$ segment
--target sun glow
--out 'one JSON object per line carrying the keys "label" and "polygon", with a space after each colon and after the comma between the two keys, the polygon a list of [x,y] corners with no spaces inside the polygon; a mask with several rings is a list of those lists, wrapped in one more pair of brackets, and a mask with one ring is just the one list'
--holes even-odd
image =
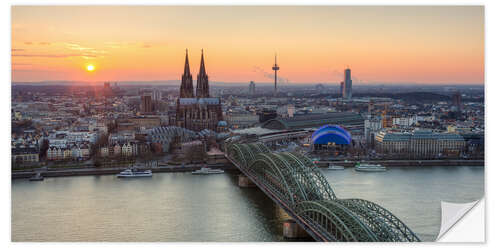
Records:
{"label": "sun glow", "polygon": [[91,64],[89,65],[87,65],[86,68],[87,71],[91,72],[95,70],[95,66]]}

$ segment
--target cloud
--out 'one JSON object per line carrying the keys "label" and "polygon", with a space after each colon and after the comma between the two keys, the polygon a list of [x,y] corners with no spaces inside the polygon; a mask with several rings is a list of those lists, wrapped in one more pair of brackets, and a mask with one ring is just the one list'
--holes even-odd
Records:
{"label": "cloud", "polygon": [[106,47],[107,47],[115,49],[119,48],[126,47],[124,43],[118,42],[106,42],[104,43]]}
{"label": "cloud", "polygon": [[151,48],[153,47],[153,45],[149,43],[143,42],[105,42],[104,44],[106,48],[110,48],[115,49],[131,47]]}
{"label": "cloud", "polygon": [[74,43],[65,43],[66,47],[71,50],[85,51],[90,50],[94,50],[93,48],[85,47],[82,46],[78,44]]}
{"label": "cloud", "polygon": [[[253,71],[254,72],[259,73],[265,77],[269,79],[274,80],[274,73],[270,73],[265,71],[261,68],[257,66],[254,66]],[[277,79],[278,82],[281,83],[289,83],[289,80],[287,78],[281,77],[278,76]]]}
{"label": "cloud", "polygon": [[51,45],[51,43],[49,42],[38,42],[38,43],[36,42],[28,41],[23,43],[26,45],[36,45],[34,44],[43,45]]}
{"label": "cloud", "polygon": [[76,57],[80,56],[84,57],[88,57],[92,58],[96,57],[95,55],[81,54],[14,54],[11,56],[16,57],[33,57],[52,58],[61,58]]}
{"label": "cloud", "polygon": [[67,49],[79,51],[82,53],[81,56],[86,59],[98,57],[103,57],[104,54],[108,54],[110,52],[103,50],[98,50],[94,48],[81,46],[80,44],[74,43],[65,43]]}

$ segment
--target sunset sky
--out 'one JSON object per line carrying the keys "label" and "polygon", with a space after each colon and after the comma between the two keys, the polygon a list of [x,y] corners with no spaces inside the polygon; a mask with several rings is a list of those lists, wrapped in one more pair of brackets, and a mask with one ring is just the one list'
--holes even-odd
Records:
{"label": "sunset sky", "polygon": [[[191,69],[194,80],[198,72],[202,47],[204,49],[206,68],[210,81],[237,82],[269,82],[275,51],[278,55],[279,75],[290,83],[341,82],[343,69],[348,65],[352,70],[354,82],[369,83],[461,83],[484,84],[484,8],[475,6],[459,7],[323,7],[242,7],[106,6],[79,6],[57,7],[13,6],[12,13],[12,81],[46,81],[57,80],[80,81],[134,81],[179,80],[183,72],[185,49],[189,50]],[[87,71],[88,65],[93,65],[95,70]]]}

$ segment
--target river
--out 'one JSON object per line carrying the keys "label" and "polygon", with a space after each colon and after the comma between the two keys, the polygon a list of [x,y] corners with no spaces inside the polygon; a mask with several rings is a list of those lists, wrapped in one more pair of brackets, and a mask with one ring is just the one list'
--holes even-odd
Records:
{"label": "river", "polygon": [[[13,241],[137,241],[142,242],[173,241],[177,242],[190,241],[282,241],[282,222],[288,216],[257,188],[239,188],[237,174],[224,174],[203,176],[186,173],[155,173],[153,178],[119,179],[111,175],[47,178],[42,182],[31,182],[26,179],[12,180],[12,194],[11,229]],[[439,232],[440,224],[440,201],[457,202],[469,202],[480,199],[484,194],[484,167],[413,167],[391,168],[386,172],[373,173],[357,172],[352,168],[341,170],[322,170],[339,198],[361,198],[375,202],[391,211],[410,227],[423,241],[433,241]]]}

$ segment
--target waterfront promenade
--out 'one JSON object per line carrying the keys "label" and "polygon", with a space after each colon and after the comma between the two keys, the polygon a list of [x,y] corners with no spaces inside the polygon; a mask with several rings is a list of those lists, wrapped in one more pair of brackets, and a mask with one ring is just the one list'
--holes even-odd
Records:
{"label": "waterfront promenade", "polygon": [[[31,177],[35,174],[39,172],[45,177],[54,177],[73,176],[96,175],[108,175],[117,174],[122,171],[129,167],[127,166],[121,166],[117,167],[104,167],[98,168],[94,167],[82,168],[60,169],[49,169],[51,170],[40,169],[25,171],[18,171],[12,172],[12,179],[27,178]],[[204,166],[226,170],[236,170],[236,168],[229,164],[192,164],[188,165],[175,165],[161,166],[146,168],[152,170],[152,172],[188,172],[193,171],[199,169]]]}
{"label": "waterfront promenade", "polygon": [[[128,167],[127,165],[112,167],[95,167],[91,165],[85,166],[87,167],[52,169],[41,168],[22,171],[13,171],[11,175],[12,179],[29,178],[39,172],[45,177],[79,176],[88,175],[107,175],[116,174],[124,170]],[[401,160],[371,160],[365,162],[370,163],[381,164],[387,167],[392,167],[445,166],[484,166],[484,160]],[[189,172],[199,169],[203,166],[220,169],[238,171],[232,164],[229,163],[225,164],[197,164],[175,165],[161,165],[149,168],[154,172]],[[349,161],[319,161],[317,164],[318,167],[326,167],[330,164],[341,165],[347,167],[353,167],[357,161]]]}

